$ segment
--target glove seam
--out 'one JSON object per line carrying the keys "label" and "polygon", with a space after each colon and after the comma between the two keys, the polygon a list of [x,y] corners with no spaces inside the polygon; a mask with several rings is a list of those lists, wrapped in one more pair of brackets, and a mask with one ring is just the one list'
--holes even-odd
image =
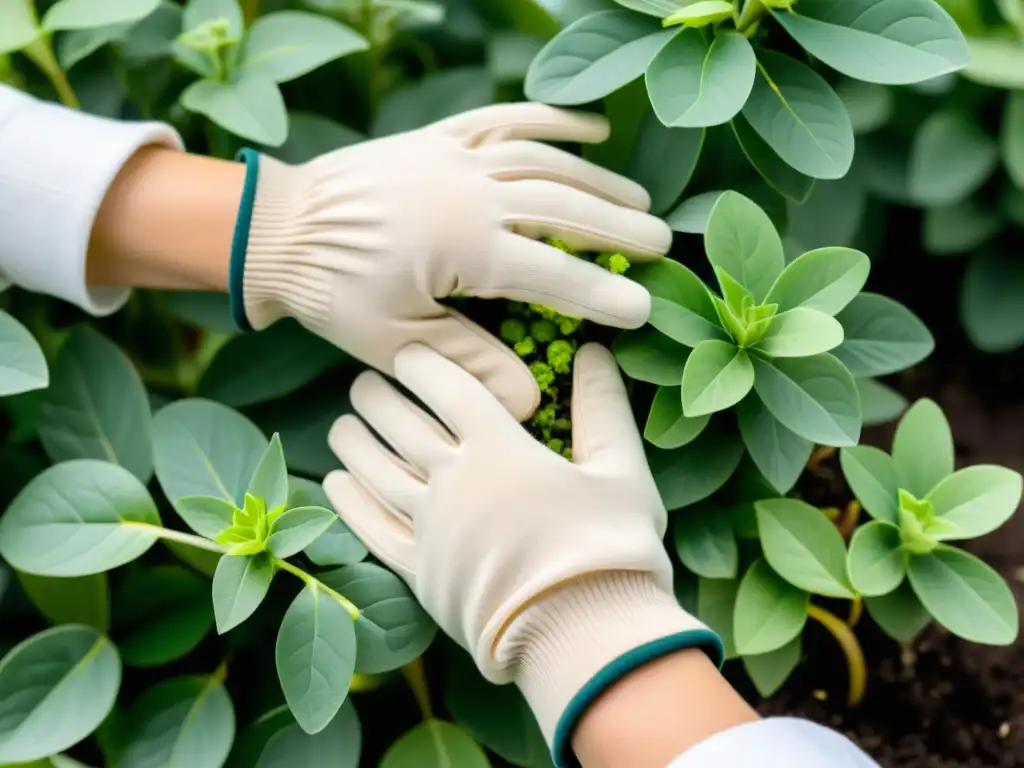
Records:
{"label": "glove seam", "polygon": [[235,159],[244,162],[246,169],[243,190],[233,233],[229,266],[229,299],[232,318],[240,330],[251,331],[252,327],[246,314],[244,300],[244,283],[245,265],[259,173],[259,153],[247,147],[239,150]]}

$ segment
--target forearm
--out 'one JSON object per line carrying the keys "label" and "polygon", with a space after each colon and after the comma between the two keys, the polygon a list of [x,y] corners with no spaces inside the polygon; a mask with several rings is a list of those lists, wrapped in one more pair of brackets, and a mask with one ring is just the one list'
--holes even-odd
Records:
{"label": "forearm", "polygon": [[676,757],[715,734],[738,725],[755,721],[759,717],[729,685],[702,649],[688,649],[656,660],[625,677],[596,701],[581,719],[573,739],[574,752],[583,768],[665,768]]}
{"label": "forearm", "polygon": [[143,147],[124,165],[105,196],[95,221],[89,243],[86,274],[89,285],[220,291],[227,291],[231,244],[245,173],[243,164],[184,153],[160,147]]}

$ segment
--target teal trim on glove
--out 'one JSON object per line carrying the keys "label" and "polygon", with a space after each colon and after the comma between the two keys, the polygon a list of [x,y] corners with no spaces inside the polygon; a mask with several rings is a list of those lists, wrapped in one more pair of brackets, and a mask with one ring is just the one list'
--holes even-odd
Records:
{"label": "teal trim on glove", "polygon": [[573,768],[578,765],[573,755],[571,739],[579,721],[598,698],[628,674],[664,656],[686,649],[702,648],[720,670],[725,660],[725,649],[721,638],[710,629],[698,629],[683,632],[656,640],[633,649],[617,658],[602,669],[581,688],[571,700],[557,723],[552,744],[552,755],[556,768]]}
{"label": "teal trim on glove", "polygon": [[245,263],[259,172],[259,153],[252,149],[243,147],[236,155],[236,159],[245,162],[246,172],[242,194],[233,234],[229,267],[229,295],[231,314],[236,325],[243,331],[253,330],[245,311],[243,290]]}

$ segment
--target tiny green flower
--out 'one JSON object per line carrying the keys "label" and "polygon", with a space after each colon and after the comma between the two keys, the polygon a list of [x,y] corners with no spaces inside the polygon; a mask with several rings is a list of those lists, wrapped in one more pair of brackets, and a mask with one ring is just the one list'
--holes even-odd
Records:
{"label": "tiny green flower", "polygon": [[521,357],[526,357],[536,352],[536,343],[532,337],[527,336],[514,344],[514,351]]}
{"label": "tiny green flower", "polygon": [[508,318],[501,323],[500,330],[500,338],[508,344],[516,344],[524,339],[527,334],[527,328],[525,322],[516,318]]}
{"label": "tiny green flower", "polygon": [[555,340],[558,335],[558,329],[554,322],[547,319],[543,319],[532,322],[530,326],[530,334],[538,343],[549,343]]}
{"label": "tiny green flower", "polygon": [[556,376],[554,370],[546,363],[538,361],[530,364],[529,368],[537,383],[540,390],[545,391],[554,383]]}
{"label": "tiny green flower", "polygon": [[551,343],[547,350],[547,359],[549,364],[556,373],[565,375],[570,373],[572,369],[572,363],[575,352],[573,345],[569,342],[565,340],[558,340]]}

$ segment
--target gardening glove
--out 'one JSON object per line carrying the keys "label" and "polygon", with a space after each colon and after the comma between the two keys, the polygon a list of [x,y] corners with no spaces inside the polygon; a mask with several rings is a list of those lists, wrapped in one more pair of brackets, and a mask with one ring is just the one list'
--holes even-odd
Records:
{"label": "gardening glove", "polygon": [[416,344],[399,351],[394,366],[397,380],[438,415],[434,419],[374,372],[363,373],[352,385],[351,400],[356,411],[392,450],[379,441],[356,415],[345,415],[334,424],[328,440],[347,470],[328,474],[323,486],[340,516],[382,562],[401,574],[439,626],[471,653],[484,676],[493,683],[517,682],[557,756],[567,754],[574,725],[597,696],[630,671],[662,655],[689,647],[704,647],[719,664],[724,654],[719,637],[679,606],[673,594],[671,565],[662,543],[667,515],[648,467],[622,380],[611,354],[600,345],[583,346],[576,356],[572,399],[573,459],[572,463],[531,437],[476,378],[428,348]]}
{"label": "gardening glove", "polygon": [[539,104],[525,103],[488,107],[449,118],[425,128],[336,150],[297,167],[245,150],[249,170],[232,254],[231,294],[236,321],[261,330],[286,314],[375,368],[391,375],[396,351],[413,341],[429,346],[482,380],[518,419],[526,419],[539,405],[540,392],[526,366],[505,344],[437,300],[454,295],[508,299],[544,304],[562,313],[621,328],[641,327],[649,315],[650,297],[642,286],[533,239],[551,236],[579,249],[623,253],[640,260],[661,257],[671,245],[668,225],[647,213],[651,199],[641,186],[579,158],[534,140],[601,142],[609,136],[608,122],[600,116],[570,113]]}

